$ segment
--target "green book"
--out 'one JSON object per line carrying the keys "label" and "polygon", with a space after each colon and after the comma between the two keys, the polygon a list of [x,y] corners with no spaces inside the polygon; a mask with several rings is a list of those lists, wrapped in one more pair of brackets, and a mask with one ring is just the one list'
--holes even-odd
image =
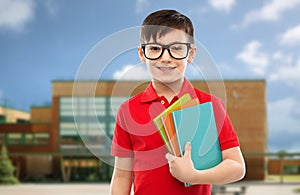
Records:
{"label": "green book", "polygon": [[170,153],[173,153],[172,149],[170,145],[170,143],[162,122],[161,119],[161,117],[170,113],[176,110],[182,106],[184,104],[190,101],[191,99],[190,95],[189,94],[185,94],[181,97],[171,105],[167,108],[161,113],[153,119],[153,121],[155,124],[159,132],[161,137],[167,148]]}

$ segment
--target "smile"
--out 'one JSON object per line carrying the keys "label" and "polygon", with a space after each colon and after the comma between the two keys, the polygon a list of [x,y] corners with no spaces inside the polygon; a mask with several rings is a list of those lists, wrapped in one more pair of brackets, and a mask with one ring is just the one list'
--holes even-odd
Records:
{"label": "smile", "polygon": [[164,71],[165,70],[172,70],[176,68],[174,67],[159,67],[157,68]]}

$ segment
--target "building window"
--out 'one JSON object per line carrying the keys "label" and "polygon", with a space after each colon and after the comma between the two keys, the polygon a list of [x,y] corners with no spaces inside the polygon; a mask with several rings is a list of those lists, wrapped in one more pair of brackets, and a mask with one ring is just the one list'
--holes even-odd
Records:
{"label": "building window", "polygon": [[115,120],[115,115],[119,106],[127,98],[123,97],[118,97],[114,98],[106,96],[102,97],[78,97],[74,98],[70,97],[61,97],[59,101],[59,117],[60,147],[60,151],[64,153],[71,153],[86,152],[86,147],[84,143],[88,143],[88,145],[94,147],[99,151],[103,152],[107,152],[108,146],[110,148],[108,140],[112,137],[114,128]]}
{"label": "building window", "polygon": [[21,124],[25,124],[29,123],[29,120],[23,119],[21,119],[17,118],[16,121],[16,123]]}
{"label": "building window", "polygon": [[0,123],[6,123],[6,116],[4,115],[0,115]]}
{"label": "building window", "polygon": [[49,145],[49,133],[4,133],[0,134],[0,143],[4,143],[7,145],[25,145],[23,146],[30,145]]}

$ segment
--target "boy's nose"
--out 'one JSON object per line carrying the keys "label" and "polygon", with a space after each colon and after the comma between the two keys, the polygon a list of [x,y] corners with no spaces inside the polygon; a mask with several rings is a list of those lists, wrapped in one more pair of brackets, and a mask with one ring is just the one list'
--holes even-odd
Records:
{"label": "boy's nose", "polygon": [[161,62],[170,62],[172,57],[170,55],[168,50],[166,48],[163,52],[163,53],[160,59]]}

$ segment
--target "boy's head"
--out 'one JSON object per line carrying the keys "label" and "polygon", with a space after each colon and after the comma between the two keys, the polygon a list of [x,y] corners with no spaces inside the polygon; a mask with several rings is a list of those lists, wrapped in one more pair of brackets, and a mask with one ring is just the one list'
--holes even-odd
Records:
{"label": "boy's head", "polygon": [[155,12],[154,12],[147,16],[143,22],[141,30],[141,34],[140,39],[141,43],[146,43],[150,41],[151,40],[156,41],[156,39],[163,36],[171,31],[175,29],[180,30],[186,33],[189,41],[190,43],[194,43],[194,30],[193,25],[190,19],[186,16],[180,13],[175,10],[160,10]]}
{"label": "boy's head", "polygon": [[190,19],[184,15],[174,10],[161,10],[150,14],[145,19],[142,25],[140,37],[141,45],[138,49],[139,56],[142,63],[147,64],[147,68],[151,75],[153,81],[157,81],[165,84],[178,83],[180,86],[183,82],[187,63],[192,63],[195,55],[196,49],[193,36],[194,31],[192,23]]}

